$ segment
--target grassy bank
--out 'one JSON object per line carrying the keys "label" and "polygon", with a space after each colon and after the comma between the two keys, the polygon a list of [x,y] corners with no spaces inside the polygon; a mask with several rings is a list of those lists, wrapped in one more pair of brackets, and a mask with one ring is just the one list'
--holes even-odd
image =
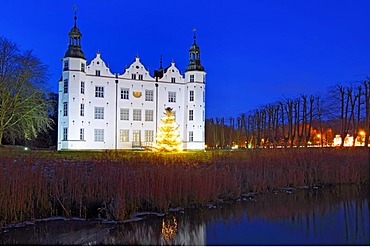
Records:
{"label": "grassy bank", "polygon": [[34,152],[8,151],[0,150],[0,226],[9,223],[59,215],[70,217],[75,216],[83,218],[102,217],[120,220],[130,217],[132,213],[140,211],[166,211],[171,207],[181,206],[185,207],[202,205],[212,201],[215,202],[221,199],[235,198],[244,193],[262,191],[281,187],[323,184],[352,184],[369,183],[369,149],[331,149],[309,148],[307,149],[250,150],[239,152],[189,152],[178,154],[163,154],[147,152],[112,152]]}

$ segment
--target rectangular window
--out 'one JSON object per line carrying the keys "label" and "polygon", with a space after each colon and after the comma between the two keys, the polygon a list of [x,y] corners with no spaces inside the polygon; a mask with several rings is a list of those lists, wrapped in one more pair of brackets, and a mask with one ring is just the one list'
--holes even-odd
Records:
{"label": "rectangular window", "polygon": [[189,95],[189,101],[194,101],[194,90],[190,90]]}
{"label": "rectangular window", "polygon": [[132,80],[136,80],[136,74],[132,74]]}
{"label": "rectangular window", "polygon": [[68,79],[64,79],[63,91],[64,93],[68,93]]}
{"label": "rectangular window", "polygon": [[205,119],[205,111],[203,109],[203,119],[202,119],[204,123]]}
{"label": "rectangular window", "polygon": [[193,110],[189,110],[189,121],[193,121],[194,113],[193,115]]}
{"label": "rectangular window", "polygon": [[68,136],[68,128],[63,128],[63,140],[66,141]]}
{"label": "rectangular window", "polygon": [[189,131],[189,142],[193,142],[194,140],[193,131]]}
{"label": "rectangular window", "polygon": [[129,89],[127,88],[121,88],[121,99],[127,99],[128,101],[129,97]]}
{"label": "rectangular window", "polygon": [[95,86],[95,97],[104,98],[104,87],[102,86]]}
{"label": "rectangular window", "polygon": [[172,77],[171,79],[171,83],[175,83],[176,82],[176,78]]}
{"label": "rectangular window", "polygon": [[81,81],[81,85],[80,92],[81,94],[85,94],[85,82],[83,81]]}
{"label": "rectangular window", "polygon": [[176,100],[176,92],[173,92],[169,91],[168,94],[168,102],[174,102],[175,104]]}
{"label": "rectangular window", "polygon": [[131,141],[133,141],[133,145],[137,146],[141,144],[140,141],[141,143],[141,131],[139,130],[133,130],[133,137],[132,135],[133,140]]}
{"label": "rectangular window", "polygon": [[120,120],[123,120],[128,121],[129,119],[129,109],[125,108],[120,108]]}
{"label": "rectangular window", "polygon": [[154,132],[153,130],[145,130],[145,142],[153,142],[153,138]]}
{"label": "rectangular window", "polygon": [[94,129],[94,141],[97,142],[104,142],[104,129]]}
{"label": "rectangular window", "polygon": [[154,91],[152,90],[145,90],[145,101],[153,101],[154,97]]}
{"label": "rectangular window", "polygon": [[80,140],[84,140],[84,128],[80,128]]}
{"label": "rectangular window", "polygon": [[80,116],[84,116],[84,104],[80,104]]}
{"label": "rectangular window", "polygon": [[133,109],[133,121],[141,121],[141,109]]}
{"label": "rectangular window", "polygon": [[95,74],[96,76],[100,76],[100,70],[95,70]]}
{"label": "rectangular window", "polygon": [[120,142],[129,142],[129,130],[127,129],[120,129]]}
{"label": "rectangular window", "polygon": [[67,60],[68,61],[64,61],[64,65],[63,70],[65,71],[69,69],[69,61]]}
{"label": "rectangular window", "polygon": [[104,107],[95,107],[94,110],[94,118],[97,119],[104,119]]}
{"label": "rectangular window", "polygon": [[190,82],[194,82],[194,75],[190,75]]}
{"label": "rectangular window", "polygon": [[153,121],[153,110],[145,110],[145,121]]}
{"label": "rectangular window", "polygon": [[203,91],[203,102],[205,102],[205,91]]}
{"label": "rectangular window", "polygon": [[143,80],[143,75],[141,74],[138,75],[139,79],[139,80]]}
{"label": "rectangular window", "polygon": [[68,116],[68,102],[63,102],[63,116]]}
{"label": "rectangular window", "polygon": [[85,72],[85,64],[83,63],[81,63],[81,71],[84,72]]}

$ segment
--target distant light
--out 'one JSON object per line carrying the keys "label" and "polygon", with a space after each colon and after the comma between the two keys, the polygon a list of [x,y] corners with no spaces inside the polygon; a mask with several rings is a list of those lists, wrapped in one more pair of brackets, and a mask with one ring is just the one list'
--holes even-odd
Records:
{"label": "distant light", "polygon": [[29,150],[28,147],[24,147],[25,152],[26,151]]}

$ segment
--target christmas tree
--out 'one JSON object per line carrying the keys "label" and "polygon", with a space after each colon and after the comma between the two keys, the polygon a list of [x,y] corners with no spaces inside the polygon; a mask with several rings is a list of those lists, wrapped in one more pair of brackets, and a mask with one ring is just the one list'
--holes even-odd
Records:
{"label": "christmas tree", "polygon": [[175,116],[173,115],[172,108],[168,107],[165,110],[164,115],[161,120],[162,122],[162,126],[160,126],[157,132],[156,138],[156,142],[154,146],[156,150],[161,151],[182,151],[182,140],[180,137],[180,135],[178,127]]}

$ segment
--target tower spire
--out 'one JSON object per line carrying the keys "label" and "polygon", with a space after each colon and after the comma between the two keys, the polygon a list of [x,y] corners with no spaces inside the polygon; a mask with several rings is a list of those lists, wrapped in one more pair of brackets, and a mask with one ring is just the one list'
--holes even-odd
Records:
{"label": "tower spire", "polygon": [[204,67],[201,65],[200,58],[200,49],[196,42],[196,30],[194,27],[193,32],[193,36],[194,42],[189,51],[189,65],[186,67],[186,71],[193,71],[195,70],[200,71],[204,71]]}
{"label": "tower spire", "polygon": [[81,58],[85,59],[83,51],[81,49],[81,39],[82,35],[80,31],[77,26],[77,14],[76,10],[77,10],[76,6],[73,7],[74,13],[74,25],[68,34],[70,38],[68,49],[65,54],[65,57],[72,57]]}

